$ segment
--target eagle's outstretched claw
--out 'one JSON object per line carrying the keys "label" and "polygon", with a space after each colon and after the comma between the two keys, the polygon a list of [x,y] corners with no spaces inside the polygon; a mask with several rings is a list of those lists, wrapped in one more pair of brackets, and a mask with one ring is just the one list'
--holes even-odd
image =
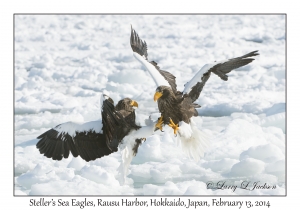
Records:
{"label": "eagle's outstretched claw", "polygon": [[170,119],[170,124],[168,124],[169,126],[173,128],[175,136],[176,134],[177,136],[176,132],[177,134],[177,130],[179,130],[178,124],[175,124],[171,118]]}
{"label": "eagle's outstretched claw", "polygon": [[143,144],[141,143],[146,141],[146,138],[139,138],[141,139],[137,139],[136,138],[135,143],[132,149],[133,151],[133,156],[137,156],[136,155],[138,151],[138,146],[139,148],[140,144]]}
{"label": "eagle's outstretched claw", "polygon": [[[163,118],[161,116],[155,126],[157,128],[161,130],[162,131]],[[157,130],[156,128],[155,130]]]}

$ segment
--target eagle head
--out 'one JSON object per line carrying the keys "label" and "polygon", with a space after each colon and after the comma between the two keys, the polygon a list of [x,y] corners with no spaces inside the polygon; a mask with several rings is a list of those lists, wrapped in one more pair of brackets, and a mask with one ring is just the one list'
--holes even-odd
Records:
{"label": "eagle head", "polygon": [[133,107],[138,107],[138,103],[135,101],[129,98],[125,98],[121,100],[120,100],[116,106],[116,110],[121,111],[119,110],[134,111]]}
{"label": "eagle head", "polygon": [[159,86],[159,88],[158,86],[154,95],[154,101],[156,101],[160,98],[166,98],[170,95],[172,94],[172,89],[170,87],[166,86]]}

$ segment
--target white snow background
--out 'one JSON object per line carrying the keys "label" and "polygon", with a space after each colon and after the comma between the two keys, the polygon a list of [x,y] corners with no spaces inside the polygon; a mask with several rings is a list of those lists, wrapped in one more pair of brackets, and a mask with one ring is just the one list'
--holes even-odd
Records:
{"label": "white snow background", "polygon": [[[15,74],[14,78],[15,90],[15,195],[285,195],[285,104],[285,38],[285,16],[281,15],[15,15]],[[109,95],[116,102],[126,96],[138,101],[137,121],[144,125],[144,121],[150,114],[157,117],[158,109],[153,97],[156,87],[150,76],[133,56],[129,42],[130,34],[130,23],[148,46],[148,58],[157,62],[161,69],[169,71],[177,77],[177,89],[182,90],[184,86],[203,65],[211,62],[240,56],[255,50],[259,50],[259,54],[251,64],[231,72],[227,83],[215,75],[210,77],[197,101],[201,106],[201,116],[194,118],[199,129],[212,136],[211,144],[204,157],[198,163],[186,156],[182,151],[170,129],[165,127],[165,132],[156,131],[140,148],[129,169],[127,184],[120,185],[117,172],[121,158],[120,151],[88,163],[80,158],[70,157],[57,162],[41,155],[35,146],[38,136],[56,125],[69,121],[85,122],[100,119],[100,97],[102,93]],[[239,185],[243,181],[266,183],[277,189],[234,190],[228,189],[207,189],[206,185],[209,181],[213,182],[224,181],[229,185]]]}

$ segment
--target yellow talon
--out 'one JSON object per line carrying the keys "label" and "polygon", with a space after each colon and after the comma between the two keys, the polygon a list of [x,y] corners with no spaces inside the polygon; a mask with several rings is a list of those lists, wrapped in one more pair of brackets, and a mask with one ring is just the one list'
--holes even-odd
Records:
{"label": "yellow talon", "polygon": [[160,117],[156,125],[155,126],[155,127],[160,129],[162,131],[163,118],[161,117]]}
{"label": "yellow talon", "polygon": [[178,129],[179,130],[178,124],[175,125],[175,124],[171,118],[170,117],[170,122],[169,126],[173,128],[174,132],[175,136]]}

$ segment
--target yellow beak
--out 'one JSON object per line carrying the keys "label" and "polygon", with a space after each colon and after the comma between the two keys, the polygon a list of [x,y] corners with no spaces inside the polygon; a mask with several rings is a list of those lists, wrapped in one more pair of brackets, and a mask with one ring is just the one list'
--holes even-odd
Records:
{"label": "yellow beak", "polygon": [[163,94],[160,92],[156,92],[154,96],[154,101],[157,101]]}
{"label": "yellow beak", "polygon": [[136,101],[132,100],[133,101],[129,104],[132,106],[138,107],[138,103]]}

